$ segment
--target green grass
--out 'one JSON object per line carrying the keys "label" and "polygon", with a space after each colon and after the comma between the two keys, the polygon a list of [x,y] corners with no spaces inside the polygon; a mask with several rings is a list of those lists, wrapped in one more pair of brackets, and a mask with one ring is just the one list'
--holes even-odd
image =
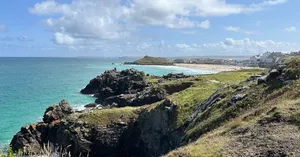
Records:
{"label": "green grass", "polygon": [[290,58],[287,58],[285,61],[285,62],[287,66],[287,68],[286,66],[287,70],[286,74],[289,78],[294,79],[298,79],[300,76],[300,57],[294,57]]}
{"label": "green grass", "polygon": [[251,69],[253,70],[245,70],[229,72],[223,72],[215,74],[207,75],[200,75],[196,77],[191,80],[190,79],[187,81],[191,81],[195,84],[193,86],[183,91],[174,94],[169,97],[173,102],[179,106],[177,110],[175,125],[176,127],[180,127],[187,119],[198,105],[216,91],[216,90],[229,84],[236,84],[240,82],[241,81],[246,80],[249,76],[262,72],[261,70],[256,70]]}
{"label": "green grass", "polygon": [[174,62],[171,60],[166,58],[156,57],[145,56],[145,57],[134,62],[135,64],[144,65],[173,65]]}
{"label": "green grass", "polygon": [[[230,132],[238,128],[250,128],[260,127],[262,123],[279,123],[287,127],[291,124],[300,128],[300,99],[299,95],[300,87],[300,80],[298,80],[293,83],[286,86],[274,88],[272,84],[268,85],[259,85],[243,82],[237,85],[241,87],[246,85],[252,87],[244,92],[248,96],[234,105],[226,105],[231,96],[235,94],[236,87],[232,86],[222,92],[226,96],[224,98],[211,108],[198,115],[196,121],[192,123],[186,131],[183,140],[189,144],[172,151],[168,153],[165,157],[175,157],[186,156],[190,157],[227,156],[226,152],[234,148],[228,147],[228,143],[234,142],[239,135],[234,135]],[[181,106],[183,110],[179,111],[179,115],[182,115],[178,121],[177,125],[182,124],[182,120],[186,119],[185,115],[189,115],[188,113],[192,110],[193,106],[192,104],[198,102],[208,93],[212,93],[220,84],[224,85],[224,82],[231,83],[240,82],[234,80],[243,80],[243,78],[249,74],[239,71],[240,75],[235,78],[236,74],[229,72],[210,76],[199,76],[199,81],[194,88],[190,88],[183,92],[173,95],[174,96],[173,100],[180,104],[187,102],[188,105]],[[300,66],[300,59],[292,58],[291,62],[287,62],[287,68],[294,69],[294,74],[300,74],[298,70]],[[221,82],[218,84],[208,83],[208,78]],[[230,76],[225,75],[231,73]],[[242,152],[244,150],[237,150]]]}
{"label": "green grass", "polygon": [[123,108],[117,108],[98,110],[93,110],[93,112],[89,113],[86,115],[80,118],[79,119],[86,123],[90,125],[104,126],[116,123],[118,123],[122,122],[127,124],[129,122],[138,118],[139,114],[144,108],[140,107],[125,107]]}

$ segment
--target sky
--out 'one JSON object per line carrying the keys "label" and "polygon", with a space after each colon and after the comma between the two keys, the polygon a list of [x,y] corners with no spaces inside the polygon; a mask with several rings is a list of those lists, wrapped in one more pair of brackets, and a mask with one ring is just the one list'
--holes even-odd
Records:
{"label": "sky", "polygon": [[290,52],[300,50],[300,23],[299,19],[300,13],[300,0],[294,0],[26,0],[6,0],[0,2],[0,56],[11,57],[65,57],[88,56],[110,57],[125,56],[142,56],[146,55],[171,57],[172,56],[248,56],[270,51]]}

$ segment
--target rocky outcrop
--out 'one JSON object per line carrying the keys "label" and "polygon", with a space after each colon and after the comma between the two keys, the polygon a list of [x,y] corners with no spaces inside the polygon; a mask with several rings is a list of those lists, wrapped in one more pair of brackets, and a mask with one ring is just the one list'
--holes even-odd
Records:
{"label": "rocky outcrop", "polygon": [[131,106],[141,106],[147,104],[151,104],[158,101],[162,100],[167,96],[166,91],[162,88],[154,88],[149,85],[146,80],[145,73],[141,72],[134,69],[130,69],[119,72],[117,72],[115,68],[114,70],[107,71],[103,74],[91,80],[89,84],[85,88],[81,90],[81,93],[88,94],[95,94],[96,100],[95,102],[104,106],[114,106],[118,107]]}
{"label": "rocky outcrop", "polygon": [[125,94],[135,93],[142,90],[146,87],[147,87],[147,83],[145,78],[145,74],[142,72],[138,71],[134,69],[129,69],[119,72],[118,73],[116,69],[112,69],[114,70],[105,71],[102,75],[98,76],[90,81],[90,83],[83,89],[81,91],[82,94],[95,94],[98,99],[98,101],[102,101],[106,98],[114,95]]}
{"label": "rocky outcrop", "polygon": [[129,64],[144,65],[173,65],[174,63],[175,62],[171,60],[166,58],[158,57],[144,56],[146,57],[144,57],[141,59],[137,60],[133,62],[126,62],[123,64]]}
{"label": "rocky outcrop", "polygon": [[214,93],[208,98],[202,102],[201,103],[193,112],[187,121],[186,120],[186,125],[190,124],[193,120],[194,121],[198,114],[202,113],[203,112],[214,105],[218,102],[218,101],[223,100],[221,99],[225,97],[220,93],[222,92],[229,88],[227,85],[226,87],[224,87],[218,90]]}
{"label": "rocky outcrop", "polygon": [[138,119],[134,125],[126,132],[126,136],[123,136],[124,143],[120,146],[124,151],[122,156],[126,156],[139,157],[143,156],[148,157],[156,157],[166,153],[171,150],[174,149],[180,145],[181,139],[183,135],[183,130],[179,128],[175,129],[173,128],[174,120],[176,116],[176,111],[177,105],[170,100],[166,99],[154,109],[143,113]]}
{"label": "rocky outcrop", "polygon": [[137,119],[132,117],[129,121],[122,121],[122,116],[118,122],[110,123],[105,125],[101,123],[97,125],[90,124],[80,119],[94,112],[80,114],[75,112],[70,114],[69,110],[61,109],[58,115],[53,116],[57,114],[54,109],[60,108],[62,105],[68,109],[71,109],[66,105],[66,101],[63,101],[55,107],[51,106],[47,109],[44,116],[49,114],[53,118],[47,118],[42,122],[22,127],[20,131],[16,134],[11,142],[11,145],[14,151],[22,150],[29,154],[39,154],[43,151],[44,146],[50,144],[51,148],[61,149],[69,153],[73,156],[86,156],[88,155],[92,157],[105,156],[117,157],[120,156],[126,157],[143,156],[155,157],[167,152],[179,145],[182,131],[172,130],[171,128],[177,105],[169,100],[165,100],[153,110],[141,112]]}
{"label": "rocky outcrop", "polygon": [[169,74],[163,76],[164,79],[179,79],[193,77],[190,75],[186,75],[182,73],[178,73],[174,74],[173,73],[169,73]]}
{"label": "rocky outcrop", "polygon": [[73,113],[73,111],[69,104],[66,100],[62,100],[59,104],[60,105],[54,105],[47,108],[45,112],[43,117],[43,121],[46,123],[51,123],[53,121],[58,120],[64,118],[65,114],[69,114]]}
{"label": "rocky outcrop", "polygon": [[52,141],[53,137],[57,137],[55,130],[57,129],[57,126],[65,116],[66,116],[73,113],[72,109],[66,100],[62,100],[59,104],[60,105],[54,105],[47,108],[44,114],[43,118],[43,122],[40,122],[36,124],[30,124],[32,125],[22,127],[20,131],[14,136],[11,142],[11,144],[13,151],[19,151],[20,149],[24,151],[29,154],[38,154],[41,152],[45,145]]}

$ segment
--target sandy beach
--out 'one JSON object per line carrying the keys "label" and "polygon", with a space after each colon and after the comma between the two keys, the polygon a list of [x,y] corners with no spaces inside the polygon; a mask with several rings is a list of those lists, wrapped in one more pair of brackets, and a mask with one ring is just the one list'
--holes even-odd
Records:
{"label": "sandy beach", "polygon": [[261,69],[263,68],[253,67],[247,67],[239,66],[223,65],[206,64],[175,64],[175,66],[189,68],[194,69],[205,70],[220,71],[220,72],[223,71],[233,71],[247,69]]}

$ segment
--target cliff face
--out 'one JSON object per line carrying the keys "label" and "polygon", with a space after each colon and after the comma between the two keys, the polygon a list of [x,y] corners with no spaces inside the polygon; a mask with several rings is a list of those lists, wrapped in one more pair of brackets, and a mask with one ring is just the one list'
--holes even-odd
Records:
{"label": "cliff face", "polygon": [[[12,141],[13,150],[25,149],[29,152],[39,152],[44,144],[50,143],[56,148],[60,147],[72,153],[73,156],[92,156],[155,157],[163,155],[170,157],[190,156],[290,156],[300,154],[299,141],[299,117],[300,113],[298,92],[300,89],[297,69],[299,69],[298,60],[289,60],[276,66],[265,75],[259,70],[247,70],[231,72],[225,72],[212,75],[203,75],[192,77],[155,77],[145,76],[146,84],[136,92],[116,95],[127,101],[127,105],[112,105],[90,108],[80,112],[73,112],[65,101],[56,106],[49,107],[45,113],[43,122],[24,127],[15,136]],[[157,93],[154,89],[164,90],[164,98],[154,100],[150,103],[140,103],[146,105],[132,105],[132,99],[141,99],[150,95],[147,89],[153,89],[152,94]],[[108,87],[114,91],[114,87],[110,85],[112,81],[103,81],[108,83],[98,83],[97,90]],[[123,76],[116,72],[119,77],[111,80],[120,80]],[[115,100],[113,96],[109,96],[106,101]],[[107,79],[101,76],[100,82]],[[135,95],[130,98],[128,94]],[[113,103],[119,104],[118,100]]]}

